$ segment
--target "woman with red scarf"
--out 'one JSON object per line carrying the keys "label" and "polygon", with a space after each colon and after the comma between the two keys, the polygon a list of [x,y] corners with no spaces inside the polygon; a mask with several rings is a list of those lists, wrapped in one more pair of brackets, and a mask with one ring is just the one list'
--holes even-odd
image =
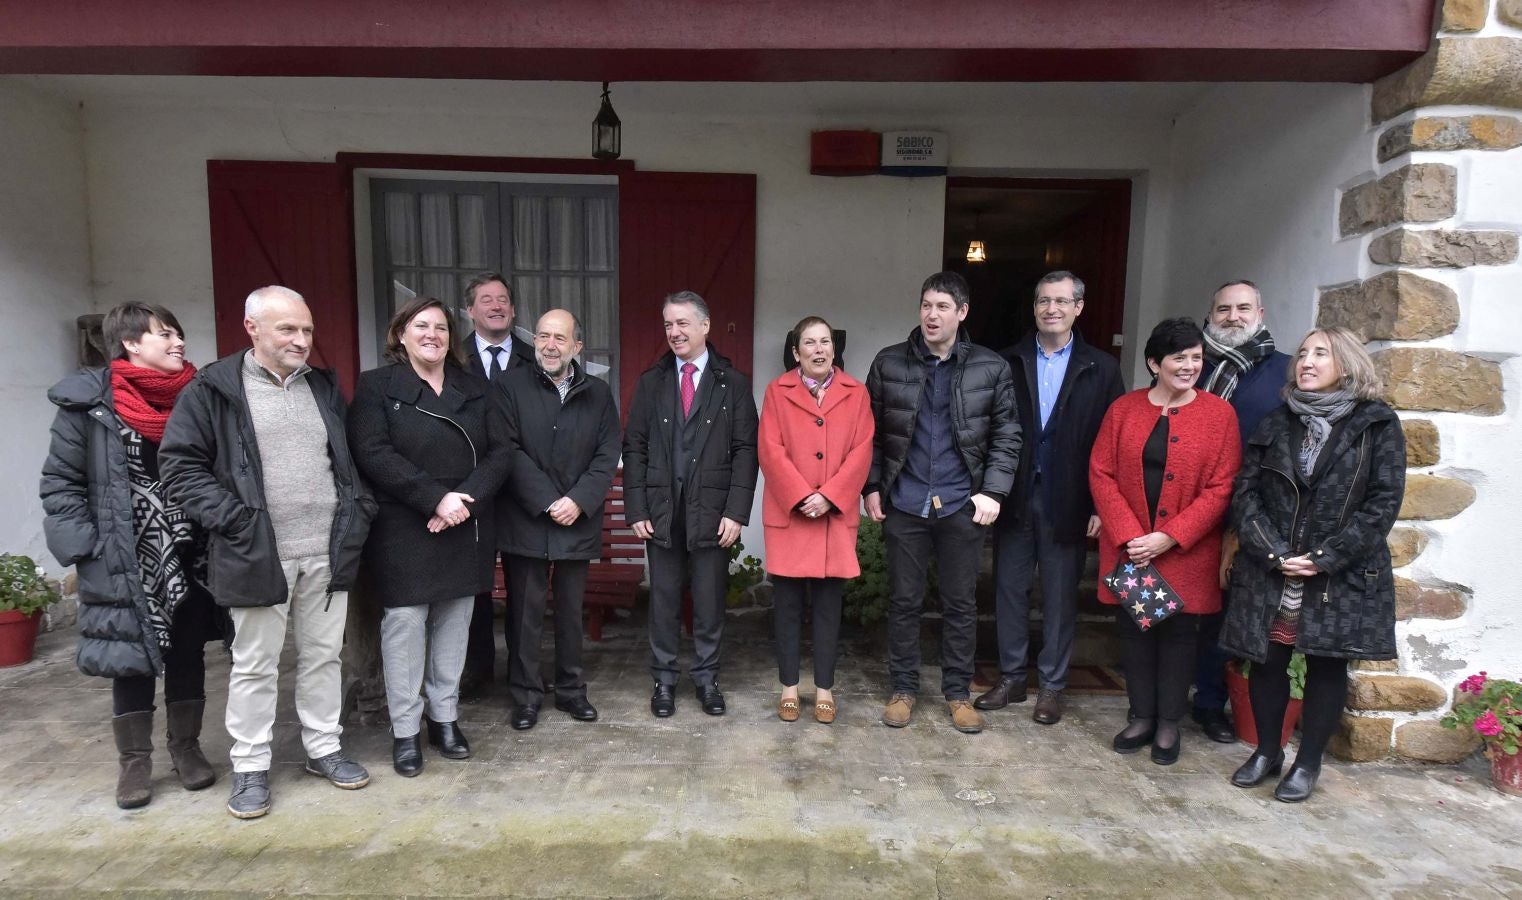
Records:
{"label": "woman with red scarf", "polygon": [[205,701],[204,643],[225,636],[224,619],[206,588],[205,537],[165,495],[158,473],[157,451],[176,398],[196,372],[184,358],[184,334],[174,314],[159,306],[130,302],[110,310],[103,322],[105,345],[113,358],[108,368],[83,370],[60,381],[47,395],[58,408],[41,484],[48,548],[63,565],[76,565],[79,591],[77,663],[82,673],[113,678],[113,729],[120,762],[116,799],[122,809],[141,807],[151,799],[153,713],[157,676],[164,677],[168,751],[183,787],[194,791],[211,785],[216,777],[198,742]]}

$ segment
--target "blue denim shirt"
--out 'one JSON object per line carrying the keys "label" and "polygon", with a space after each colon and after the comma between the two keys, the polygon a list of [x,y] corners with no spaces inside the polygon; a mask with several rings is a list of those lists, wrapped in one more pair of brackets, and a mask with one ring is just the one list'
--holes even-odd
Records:
{"label": "blue denim shirt", "polygon": [[[924,362],[926,375],[913,433],[904,468],[893,486],[890,501],[898,511],[924,518],[950,516],[970,500],[972,484],[971,475],[957,448],[951,403],[957,363],[956,349],[943,361],[929,351],[922,339],[917,339],[915,348]],[[931,500],[939,496],[940,506],[938,511]]]}

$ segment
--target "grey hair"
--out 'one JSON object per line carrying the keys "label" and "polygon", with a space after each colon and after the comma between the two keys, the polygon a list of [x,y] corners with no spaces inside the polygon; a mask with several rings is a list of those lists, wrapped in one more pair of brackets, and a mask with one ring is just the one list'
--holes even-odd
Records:
{"label": "grey hair", "polygon": [[1227,281],[1216,288],[1212,295],[1212,306],[1215,297],[1222,291],[1230,287],[1237,286],[1245,286],[1250,288],[1253,292],[1257,306],[1262,307],[1261,291],[1253,281],[1245,279],[1239,279],[1237,280]]}
{"label": "grey hair", "polygon": [[1033,299],[1040,300],[1039,292],[1042,285],[1057,283],[1069,279],[1073,284],[1073,300],[1078,301],[1084,300],[1085,286],[1083,281],[1071,272],[1066,270],[1055,270],[1041,277],[1036,284],[1033,293]]}
{"label": "grey hair", "polygon": [[275,285],[270,285],[258,289],[249,294],[245,301],[244,310],[245,319],[258,319],[264,311],[270,298],[277,296],[289,300],[305,303],[304,297],[295,291],[283,286]]}
{"label": "grey hair", "polygon": [[693,291],[683,290],[667,295],[664,300],[663,306],[689,304],[693,306],[701,319],[706,320],[711,318],[708,305],[702,296]]}

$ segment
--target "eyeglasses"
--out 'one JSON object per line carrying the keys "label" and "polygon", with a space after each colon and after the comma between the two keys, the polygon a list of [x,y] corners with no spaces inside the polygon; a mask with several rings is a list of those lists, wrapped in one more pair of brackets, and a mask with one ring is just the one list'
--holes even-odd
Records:
{"label": "eyeglasses", "polygon": [[1054,306],[1062,310],[1066,310],[1072,308],[1082,301],[1078,299],[1062,297],[1057,298],[1046,297],[1036,300],[1035,305],[1039,308],[1046,308]]}

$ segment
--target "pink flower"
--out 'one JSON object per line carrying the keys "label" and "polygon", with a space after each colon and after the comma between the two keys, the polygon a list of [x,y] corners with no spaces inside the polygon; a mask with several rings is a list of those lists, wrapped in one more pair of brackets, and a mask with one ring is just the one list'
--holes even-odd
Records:
{"label": "pink flower", "polygon": [[1475,675],[1470,676],[1458,686],[1460,691],[1476,694],[1482,693],[1484,685],[1487,679],[1487,674],[1484,670]]}
{"label": "pink flower", "polygon": [[1494,737],[1502,733],[1503,727],[1493,711],[1487,710],[1484,714],[1477,718],[1474,723],[1475,730],[1482,735]]}

